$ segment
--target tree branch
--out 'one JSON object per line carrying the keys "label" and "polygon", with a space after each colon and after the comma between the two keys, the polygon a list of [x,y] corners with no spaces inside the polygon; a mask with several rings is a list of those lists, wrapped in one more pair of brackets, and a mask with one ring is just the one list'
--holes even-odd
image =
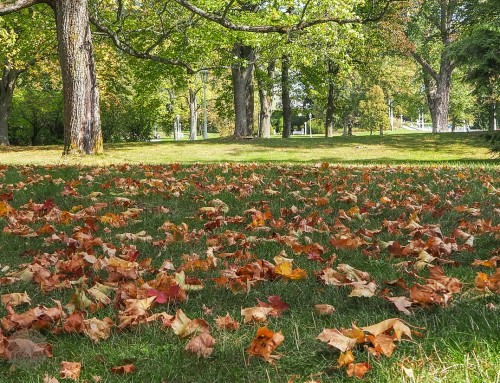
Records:
{"label": "tree branch", "polygon": [[438,74],[430,65],[430,64],[417,53],[413,51],[410,51],[410,55],[419,63],[424,71],[436,81],[438,81]]}
{"label": "tree branch", "polygon": [[0,16],[3,15],[9,14],[31,6],[35,4],[40,3],[47,2],[43,0],[6,0],[8,1],[3,1],[0,5]]}
{"label": "tree branch", "polygon": [[90,18],[91,23],[96,27],[97,31],[103,33],[109,37],[116,48],[117,48],[123,52],[137,58],[150,60],[167,65],[178,66],[183,67],[187,70],[188,74],[192,74],[196,72],[188,63],[178,60],[173,60],[165,58],[160,56],[153,55],[149,52],[164,38],[160,38],[157,42],[153,43],[152,49],[148,49],[144,52],[138,51],[129,45],[120,40],[119,36],[114,32],[110,29],[100,23],[97,18],[91,15]]}
{"label": "tree branch", "polygon": [[309,21],[303,21],[304,14],[298,24],[286,26],[258,25],[239,25],[232,22],[225,18],[225,13],[221,16],[203,10],[194,5],[187,0],[173,0],[190,11],[206,19],[214,22],[228,29],[236,31],[262,33],[272,33],[287,34],[293,31],[303,30],[313,26],[328,23],[344,24],[363,23],[371,22],[380,20],[386,13],[391,3],[397,0],[386,0],[385,5],[381,12],[377,15],[373,17],[369,17],[364,19],[360,17],[356,17],[344,19],[335,17],[325,17]]}

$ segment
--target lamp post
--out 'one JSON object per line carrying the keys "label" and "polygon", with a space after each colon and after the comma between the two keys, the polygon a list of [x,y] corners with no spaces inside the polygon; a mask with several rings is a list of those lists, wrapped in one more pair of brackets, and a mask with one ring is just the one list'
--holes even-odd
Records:
{"label": "lamp post", "polygon": [[207,123],[207,115],[206,94],[206,86],[208,79],[208,69],[204,69],[200,71],[201,78],[203,86],[203,98],[204,114],[203,127],[202,136],[205,141],[208,138]]}
{"label": "lamp post", "polygon": [[310,136],[312,139],[312,113],[309,113],[309,126]]}

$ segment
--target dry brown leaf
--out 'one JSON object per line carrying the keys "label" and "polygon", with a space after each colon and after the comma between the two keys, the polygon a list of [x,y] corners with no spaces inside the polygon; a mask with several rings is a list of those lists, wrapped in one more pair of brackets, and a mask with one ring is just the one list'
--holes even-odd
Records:
{"label": "dry brown leaf", "polygon": [[201,333],[195,337],[190,340],[187,344],[184,350],[191,352],[195,354],[199,357],[202,356],[206,358],[213,353],[213,347],[217,341],[208,333]]}
{"label": "dry brown leaf", "polygon": [[349,337],[345,335],[337,329],[325,329],[315,338],[321,341],[328,344],[329,346],[334,347],[338,349],[342,352],[347,352],[345,351],[352,350],[356,346],[357,340]]}
{"label": "dry brown leaf", "polygon": [[63,361],[62,363],[61,361],[61,366],[60,377],[64,379],[67,379],[78,380],[81,372],[81,363],[77,362],[73,362]]}
{"label": "dry brown leaf", "polygon": [[256,307],[252,307],[241,309],[241,315],[244,316],[244,323],[247,323],[252,321],[255,322],[263,322],[267,320],[267,315],[268,315],[273,311],[273,307],[268,307],[254,306]]}
{"label": "dry brown leaf", "polygon": [[335,309],[332,305],[326,304],[316,304],[314,307],[316,312],[320,315],[331,315],[334,313]]}

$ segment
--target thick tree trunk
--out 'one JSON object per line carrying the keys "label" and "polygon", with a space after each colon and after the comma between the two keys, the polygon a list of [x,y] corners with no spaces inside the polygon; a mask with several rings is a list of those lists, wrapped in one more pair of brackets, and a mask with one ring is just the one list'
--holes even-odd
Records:
{"label": "thick tree trunk", "polygon": [[432,76],[428,73],[424,72],[424,81],[427,99],[432,121],[432,132],[435,133],[448,131],[448,119],[451,83],[451,76],[455,66],[443,55],[441,60],[440,73],[434,73]]}
{"label": "thick tree trunk", "polygon": [[[246,46],[235,42],[233,49],[233,55],[238,58],[238,62],[232,65],[231,69],[234,95],[235,126],[234,137],[243,137],[249,135],[251,131],[249,123],[253,124],[253,70],[255,57],[255,53],[252,47]],[[250,122],[248,117],[251,117]],[[251,111],[250,109],[251,102]]]}
{"label": "thick tree trunk", "polygon": [[3,70],[2,77],[0,80],[0,145],[9,145],[8,132],[8,117],[11,109],[13,96],[17,78],[22,71],[20,70],[13,69],[9,63],[6,63]]}
{"label": "thick tree trunk", "polygon": [[260,73],[257,77],[259,92],[260,111],[259,115],[260,137],[265,138],[270,138],[271,134],[271,126],[272,104],[272,82],[275,70],[275,63],[273,61],[268,64],[267,71],[267,77],[265,74],[266,70],[262,67],[259,68]]}
{"label": "thick tree trunk", "polygon": [[335,92],[334,81],[333,76],[337,75],[339,67],[334,64],[332,60],[328,60],[328,85],[329,83],[328,90],[327,103],[326,107],[325,130],[325,137],[333,137],[333,127],[334,105],[334,100]]}
{"label": "thick tree trunk", "polygon": [[245,91],[246,117],[247,123],[246,135],[249,136],[253,134],[254,128],[254,114],[255,108],[254,91],[255,93],[254,84],[254,65],[250,66],[251,73],[246,78]]}
{"label": "thick tree trunk", "polygon": [[98,88],[89,20],[87,0],[53,0],[56,18],[60,63],[62,71],[64,102],[64,125],[65,133],[64,154],[97,154],[103,151]]}
{"label": "thick tree trunk", "polygon": [[190,134],[189,139],[193,141],[197,139],[197,111],[196,92],[191,88],[189,88],[189,99],[190,121]]}
{"label": "thick tree trunk", "polygon": [[291,134],[291,104],[290,95],[289,72],[289,60],[290,60],[288,55],[282,55],[282,74],[281,78],[282,90],[282,97],[283,119],[283,125],[282,138],[289,138]]}

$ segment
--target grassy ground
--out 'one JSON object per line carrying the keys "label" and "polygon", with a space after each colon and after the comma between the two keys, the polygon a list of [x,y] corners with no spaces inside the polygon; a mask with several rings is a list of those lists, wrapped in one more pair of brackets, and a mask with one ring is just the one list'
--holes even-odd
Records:
{"label": "grassy ground", "polygon": [[[41,330],[40,335],[53,346],[53,358],[8,362],[0,359],[1,382],[40,382],[45,374],[58,377],[61,360],[83,363],[81,381],[130,382],[335,382],[350,381],[344,368],[335,368],[340,352],[315,339],[324,328],[349,328],[353,322],[362,327],[396,316],[417,327],[422,336],[398,343],[392,356],[376,358],[360,345],[354,351],[356,362],[369,362],[372,367],[363,381],[376,382],[500,382],[500,293],[478,298],[470,294],[478,271],[491,275],[495,268],[470,266],[475,259],[487,260],[499,252],[499,181],[498,167],[476,165],[415,167],[382,165],[366,167],[349,164],[372,159],[379,161],[482,161],[489,156],[480,139],[470,135],[403,136],[315,140],[300,139],[239,142],[223,140],[176,144],[169,143],[114,146],[97,163],[123,162],[238,161],[346,162],[342,165],[321,166],[234,164],[203,165],[191,164],[157,166],[115,165],[104,167],[66,166],[0,166],[0,228],[0,279],[15,271],[37,263],[38,275],[58,275],[74,282],[69,286],[42,293],[40,279],[0,285],[2,294],[27,291],[35,304],[54,306],[53,300],[83,304],[72,294],[92,286],[96,280],[106,284],[110,273],[86,262],[82,270],[88,279],[80,280],[81,272],[61,271],[73,255],[81,257],[83,251],[100,259],[110,258],[97,238],[124,253],[137,246],[139,263],[151,257],[151,266],[141,265],[141,278],[128,281],[137,288],[159,275],[158,268],[169,259],[177,269],[204,282],[204,290],[188,292],[189,300],[157,305],[149,311],[173,313],[180,307],[189,318],[204,318],[217,342],[209,359],[200,358],[183,351],[187,342],[157,322],[113,331],[108,339],[95,344],[83,335]],[[415,269],[419,248],[405,257],[392,257],[385,245],[396,240],[403,246],[414,242],[436,257],[430,264],[442,264],[446,275],[458,278],[464,285],[447,304],[415,304],[410,316],[398,311],[383,295],[409,295],[406,291],[383,283],[401,277],[410,285],[423,282],[429,268]],[[268,317],[268,328],[282,332],[286,340],[275,351],[282,356],[273,366],[258,358],[248,358],[247,349],[255,335],[258,324],[244,324],[239,310],[265,300],[271,295],[277,295],[291,307],[280,317]],[[214,281],[226,269],[262,260],[270,261],[282,251],[307,273],[306,279],[264,278],[245,292],[236,293]],[[335,253],[332,268],[344,263],[369,273],[378,286],[374,297],[348,297],[352,288],[324,285],[318,275]],[[2,149],[0,163],[61,163],[57,149]],[[431,225],[439,225],[445,243],[458,243],[448,255],[426,241],[436,229]],[[218,261],[215,268],[187,267],[188,258],[196,254],[204,261],[212,250]],[[242,325],[234,332],[215,327],[215,318],[228,313]],[[109,317],[118,324],[118,308],[112,304],[84,316]],[[324,250],[297,250],[276,239],[286,235],[299,245],[316,244]],[[109,368],[133,362],[137,371],[129,375],[114,375]],[[228,205],[214,214],[200,213],[215,197]],[[452,232],[458,228],[476,237],[472,249]],[[324,317],[314,311],[314,304],[332,304],[337,311]],[[331,244],[343,234],[362,242],[353,247]],[[143,231],[153,238],[142,242],[116,236]],[[259,221],[255,211],[270,212],[265,220]],[[408,228],[415,220],[423,227],[420,232]],[[25,305],[14,308],[19,313],[29,308]],[[166,222],[171,222],[170,229],[158,229]],[[48,328],[61,328],[60,323],[53,323]],[[387,221],[399,222],[396,230]],[[2,306],[0,318],[8,314]],[[238,250],[249,257],[238,257]],[[86,241],[78,233],[87,233]]]}
{"label": "grassy ground", "polygon": [[84,158],[69,158],[61,156],[62,148],[54,146],[29,148],[23,147],[0,148],[0,164],[64,164],[103,165],[122,163],[139,164],[143,163],[158,164],[177,162],[201,162],[205,163],[228,162],[258,162],[301,163],[314,162],[351,163],[418,163],[438,161],[443,162],[485,162],[492,161],[488,145],[481,135],[468,133],[451,133],[435,135],[422,133],[409,133],[403,130],[382,137],[378,136],[356,135],[351,137],[313,138],[297,136],[287,140],[276,138],[269,139],[237,140],[222,138],[191,142],[187,141],[174,142],[168,141],[106,145],[103,156]]}

